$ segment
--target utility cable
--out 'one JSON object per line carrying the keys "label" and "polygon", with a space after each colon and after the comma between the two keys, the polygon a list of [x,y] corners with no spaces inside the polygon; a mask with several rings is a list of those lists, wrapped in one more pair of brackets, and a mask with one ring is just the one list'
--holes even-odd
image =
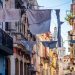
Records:
{"label": "utility cable", "polygon": [[65,3],[54,6],[48,7],[45,8],[53,8],[58,7],[71,3],[71,1],[67,2],[65,2]]}

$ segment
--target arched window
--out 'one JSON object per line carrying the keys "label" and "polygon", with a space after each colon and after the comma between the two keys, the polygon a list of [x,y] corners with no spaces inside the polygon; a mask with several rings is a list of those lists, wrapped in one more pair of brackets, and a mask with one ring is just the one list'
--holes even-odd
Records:
{"label": "arched window", "polygon": [[24,63],[24,75],[26,75],[26,63]]}
{"label": "arched window", "polygon": [[23,75],[23,63],[24,62],[20,61],[20,75]]}
{"label": "arched window", "polygon": [[9,58],[6,58],[6,68],[5,75],[11,75],[11,63]]}
{"label": "arched window", "polygon": [[15,62],[15,75],[19,75],[19,61],[16,57]]}

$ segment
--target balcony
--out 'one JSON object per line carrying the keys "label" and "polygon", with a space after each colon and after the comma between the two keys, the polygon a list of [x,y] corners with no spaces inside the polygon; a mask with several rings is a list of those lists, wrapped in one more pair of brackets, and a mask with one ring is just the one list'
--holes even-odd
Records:
{"label": "balcony", "polygon": [[29,55],[32,54],[32,47],[31,47],[29,42],[25,39],[21,39],[23,40],[19,40],[13,41],[14,45],[13,44],[14,47],[23,48],[22,51]]}
{"label": "balcony", "polygon": [[28,65],[30,66],[28,67],[30,71],[34,74],[37,72],[36,68],[34,64],[30,64],[32,65]]}
{"label": "balcony", "polygon": [[0,53],[4,55],[9,55],[13,54],[13,39],[1,29],[0,30]]}
{"label": "balcony", "polygon": [[40,58],[44,60],[43,61],[47,62],[48,64],[50,61],[50,57],[48,56],[44,56]]}

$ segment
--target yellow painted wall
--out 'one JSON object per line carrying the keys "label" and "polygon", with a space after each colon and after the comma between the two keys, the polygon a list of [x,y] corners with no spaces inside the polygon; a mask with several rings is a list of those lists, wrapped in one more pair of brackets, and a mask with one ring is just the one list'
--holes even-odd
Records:
{"label": "yellow painted wall", "polygon": [[53,51],[51,49],[50,51],[50,56],[52,60],[51,63],[50,67],[51,71],[51,75],[55,75],[56,73],[56,67],[57,57],[55,56]]}

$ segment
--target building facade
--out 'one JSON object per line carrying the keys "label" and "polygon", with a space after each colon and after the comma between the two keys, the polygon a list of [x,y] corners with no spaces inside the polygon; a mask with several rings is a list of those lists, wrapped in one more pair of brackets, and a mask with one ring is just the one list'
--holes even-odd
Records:
{"label": "building facade", "polygon": [[[32,0],[3,0],[3,1],[2,3],[2,0],[0,0],[1,1],[0,4],[1,5],[2,5],[1,8],[6,9],[20,9],[20,16],[19,14],[20,18],[21,16],[20,21],[16,22],[6,22],[0,23],[0,29],[1,27],[0,31],[1,37],[0,36],[1,40],[2,38],[1,43],[2,41],[1,46],[3,46],[3,48],[7,43],[8,47],[7,45],[8,48],[4,47],[7,49],[3,49],[5,50],[1,49],[0,51],[1,51],[0,53],[1,53],[0,56],[0,64],[3,64],[1,65],[0,66],[0,74],[3,75],[31,75],[35,74],[35,72],[33,64],[31,63],[32,53],[29,49],[25,48],[27,47],[20,41],[36,41],[36,40],[35,36],[32,35],[28,29],[28,19],[26,15],[26,9],[33,9],[37,8],[37,1],[35,0],[30,1]],[[7,54],[9,56],[4,56]],[[13,45],[13,49],[12,51],[12,47]],[[13,54],[13,55],[10,54],[14,53]],[[3,5],[1,4],[3,3]],[[13,37],[13,41],[12,39]],[[3,50],[2,52],[1,50]],[[8,42],[9,41],[11,42]]]}
{"label": "building facade", "polygon": [[[40,49],[39,53],[40,57],[39,56],[40,60],[40,68],[39,66],[40,70],[40,75],[58,75],[57,72],[57,60],[58,56],[56,52],[56,50],[50,49],[48,48],[50,47],[46,47],[41,43],[43,42],[39,42],[39,49]],[[52,36],[53,37],[51,33],[50,32],[48,33],[42,34],[37,36],[40,41],[52,41],[53,40]]]}
{"label": "building facade", "polygon": [[[62,67],[63,63],[62,61],[63,59],[64,55],[65,57],[65,48],[63,47],[64,41],[63,43],[63,38],[61,36],[61,47],[58,47],[58,42],[56,46],[57,48],[54,49],[53,53],[56,53],[57,57],[55,57],[56,61],[54,62],[57,62],[57,68],[56,66],[57,69],[57,75],[63,75],[64,74],[63,71],[63,65]],[[53,38],[54,41],[58,41],[57,37],[58,33],[58,31],[57,27],[54,27],[54,31]],[[55,70],[56,72],[56,69],[52,68]],[[54,73],[54,72],[53,71],[53,73]]]}
{"label": "building facade", "polygon": [[[75,41],[74,43],[75,37],[75,0],[72,0],[71,9],[72,18],[70,18],[71,25],[70,23],[71,27],[72,25],[72,31],[71,29],[68,33],[68,37],[70,41],[69,44],[70,57],[70,67],[72,67],[73,68],[72,71],[75,71]],[[72,68],[70,68],[70,69],[71,69]]]}
{"label": "building facade", "polygon": [[[13,38],[9,35],[3,30],[3,22],[0,22],[0,75],[7,75],[7,64],[8,60],[7,56],[14,54],[13,53]],[[0,2],[0,9],[4,8],[4,5],[2,0]]]}
{"label": "building facade", "polygon": [[[38,55],[39,59],[39,64],[38,62],[39,66],[39,70],[40,74],[38,75],[50,75],[50,62],[49,64],[50,60],[49,53],[49,48],[44,46],[42,43],[42,42],[37,41],[39,42],[39,57]],[[42,34],[37,36],[38,40],[43,41],[49,41],[50,35],[50,33],[46,33],[48,34]],[[47,35],[48,35],[48,36],[47,37]]]}

